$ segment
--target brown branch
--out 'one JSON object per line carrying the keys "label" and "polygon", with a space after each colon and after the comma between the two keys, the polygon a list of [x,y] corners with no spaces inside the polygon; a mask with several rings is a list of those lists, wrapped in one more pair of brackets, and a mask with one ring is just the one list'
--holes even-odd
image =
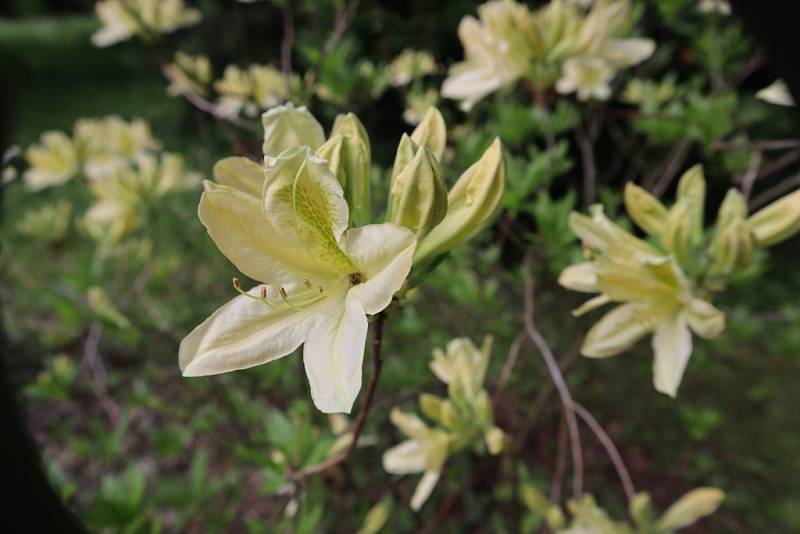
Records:
{"label": "brown branch", "polygon": [[492,404],[496,407],[501,399],[519,355],[521,349],[527,338],[524,329],[518,335],[510,347],[508,355],[501,371],[495,387],[495,391]]}
{"label": "brown branch", "polygon": [[595,196],[597,172],[597,168],[592,141],[589,134],[585,131],[582,125],[578,125],[575,129],[575,138],[580,151],[583,171],[583,183],[582,200],[584,209],[588,209],[593,201]]}
{"label": "brown branch", "polygon": [[759,176],[759,170],[763,156],[762,152],[756,149],[751,155],[748,169],[742,180],[741,190],[742,196],[746,202],[750,196],[754,182]]}
{"label": "brown branch", "polygon": [[624,490],[629,501],[635,496],[636,491],[629,473],[621,456],[613,441],[589,411],[579,403],[573,401],[573,406],[576,412],[586,423],[604,447],[614,466],[620,479]]}
{"label": "brown branch", "polygon": [[288,0],[284,2],[283,11],[283,35],[280,52],[282,73],[288,81],[292,73],[292,50],[294,43],[295,35],[294,22],[291,7],[291,1]]}
{"label": "brown branch", "polygon": [[800,139],[779,139],[777,140],[761,140],[741,142],[721,141],[712,142],[711,149],[716,151],[725,150],[760,150],[764,151],[777,150],[782,150],[796,148],[800,147]]}
{"label": "brown branch", "polygon": [[296,481],[311,475],[320,473],[346,460],[353,451],[362,432],[371,408],[382,365],[381,353],[382,341],[385,318],[385,312],[377,314],[371,345],[372,345],[373,363],[369,381],[360,411],[353,426],[352,439],[347,448],[338,454],[320,463],[307,467],[292,474],[291,478]]}
{"label": "brown branch", "polygon": [[688,156],[692,143],[691,138],[683,138],[675,147],[668,159],[664,171],[651,189],[652,194],[659,198],[663,194],[672,182]]}
{"label": "brown branch", "polygon": [[197,108],[211,115],[216,118],[227,122],[242,129],[256,133],[260,133],[260,129],[256,122],[222,112],[216,105],[194,92],[188,90],[180,94],[188,101]]}
{"label": "brown branch", "polygon": [[583,463],[578,424],[571,395],[554,355],[536,326],[534,318],[534,286],[531,271],[532,258],[528,253],[523,269],[523,274],[525,281],[524,304],[524,322],[526,332],[538,349],[543,358],[554,385],[559,395],[563,407],[568,429],[573,466],[573,496],[576,500],[582,493],[583,471]]}

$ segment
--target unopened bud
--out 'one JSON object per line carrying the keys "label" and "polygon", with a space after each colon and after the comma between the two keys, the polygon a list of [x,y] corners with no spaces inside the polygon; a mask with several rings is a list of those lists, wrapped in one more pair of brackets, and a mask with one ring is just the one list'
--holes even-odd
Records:
{"label": "unopened bud", "polygon": [[664,228],[668,215],[668,211],[658,199],[642,188],[630,182],[626,184],[624,192],[624,199],[626,210],[635,223],[646,232],[651,235],[660,235]]}
{"label": "unopened bud", "polygon": [[445,122],[440,111],[434,107],[430,107],[426,113],[423,119],[411,134],[411,140],[419,146],[424,146],[430,150],[440,162],[443,157],[446,145],[446,140],[447,132]]}
{"label": "unopened bud", "polygon": [[769,246],[790,238],[800,230],[800,189],[761,209],[748,219],[748,223],[759,246]]}

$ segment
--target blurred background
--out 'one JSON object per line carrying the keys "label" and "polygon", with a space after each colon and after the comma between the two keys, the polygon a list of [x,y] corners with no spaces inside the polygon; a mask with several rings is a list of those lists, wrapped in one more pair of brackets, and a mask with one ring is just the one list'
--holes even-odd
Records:
{"label": "blurred background", "polygon": [[[92,1],[13,1],[0,10],[0,61],[4,150],[1,296],[9,375],[56,492],[91,530],[113,532],[351,532],[363,527],[368,511],[381,502],[388,515],[385,531],[532,532],[537,520],[518,492],[528,484],[546,492],[556,469],[563,416],[547,372],[532,345],[524,344],[494,416],[513,443],[498,457],[454,456],[428,504],[417,514],[407,507],[416,477],[398,479],[382,470],[381,453],[401,439],[387,418],[392,406],[414,408],[418,393],[444,391],[428,368],[431,351],[457,336],[496,337],[487,382],[490,392],[522,327],[522,259],[529,249],[534,253],[537,321],[562,364],[573,395],[597,417],[617,444],[639,491],[648,491],[660,510],[697,485],[723,488],[727,496],[722,509],[686,532],[795,532],[800,530],[800,327],[798,237],[761,253],[716,303],[727,315],[726,333],[716,340],[697,340],[677,401],[652,390],[650,343],[643,342],[616,358],[599,361],[578,357],[578,342],[594,319],[569,315],[584,299],[556,285],[558,273],[583,254],[566,221],[570,211],[583,209],[585,160],[580,141],[588,132],[598,173],[596,198],[625,226],[621,189],[628,180],[647,183],[703,162],[708,182],[709,223],[729,186],[739,186],[758,160],[751,199],[764,203],[797,187],[800,143],[772,150],[759,143],[799,138],[797,111],[757,99],[754,94],[781,76],[734,17],[687,0],[633,1],[637,31],[658,43],[653,58],[615,77],[612,100],[587,103],[546,93],[535,106],[523,83],[486,98],[467,113],[438,94],[448,67],[464,57],[457,31],[461,17],[476,14],[476,2],[361,2],[197,1],[203,20],[151,41],[134,38],[104,48],[93,45],[92,36],[100,26]],[[294,485],[284,473],[325,459],[344,425],[314,410],[298,354],[242,372],[191,380],[180,377],[176,348],[184,335],[234,294],[230,279],[241,275],[214,246],[196,216],[200,178],[211,178],[213,163],[228,155],[260,155],[259,113],[287,99],[308,106],[329,131],[336,114],[353,110],[367,127],[372,145],[374,205],[381,211],[397,142],[435,104],[448,120],[449,144],[443,164],[449,186],[498,135],[507,149],[508,184],[498,220],[467,246],[453,252],[428,279],[414,301],[391,315],[384,341],[384,369],[363,442],[344,465]],[[150,144],[181,159],[180,184],[112,213],[118,227],[93,210],[105,192],[89,190],[80,180],[33,191],[24,185],[25,151],[51,129],[73,135],[81,119],[101,120],[110,115],[148,123]],[[219,119],[167,86],[182,82],[163,73],[178,52],[209,57],[204,101],[238,106],[233,120]],[[624,517],[627,504],[603,447],[587,432],[583,440],[587,488],[613,517]],[[294,76],[284,87],[267,86],[267,96],[241,96],[225,66],[267,65]],[[674,196],[674,179],[661,191],[666,199]]]}

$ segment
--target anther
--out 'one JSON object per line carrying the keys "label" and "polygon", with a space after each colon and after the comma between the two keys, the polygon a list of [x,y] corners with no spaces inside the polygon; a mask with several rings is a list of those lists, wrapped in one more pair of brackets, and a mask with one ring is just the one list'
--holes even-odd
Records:
{"label": "anther", "polygon": [[268,295],[268,291],[266,286],[262,286],[260,291],[261,297],[262,299],[266,299]]}
{"label": "anther", "polygon": [[303,278],[302,281],[303,285],[307,288],[311,288],[313,286],[308,278]]}
{"label": "anther", "polygon": [[233,287],[237,290],[241,291],[241,283],[239,279],[239,278],[234,276],[232,279]]}
{"label": "anther", "polygon": [[349,276],[349,282],[351,286],[355,286],[361,284],[363,281],[363,275],[358,272],[354,272],[356,273],[351,273]]}
{"label": "anther", "polygon": [[284,287],[280,285],[279,290],[280,294],[283,299],[286,299],[288,296],[286,291]]}

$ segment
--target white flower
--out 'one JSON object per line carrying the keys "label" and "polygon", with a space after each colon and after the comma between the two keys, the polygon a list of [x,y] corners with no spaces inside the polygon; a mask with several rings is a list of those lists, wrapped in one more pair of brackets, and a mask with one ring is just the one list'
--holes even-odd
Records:
{"label": "white flower", "polygon": [[200,21],[202,17],[198,10],[185,7],[184,0],[101,0],[95,6],[95,11],[103,26],[92,35],[92,43],[98,47],[106,47],[128,39],[137,34],[145,35],[150,37],[155,33],[170,33],[182,27],[193,25]]}
{"label": "white flower", "polygon": [[227,158],[214,168],[218,185],[208,181],[197,212],[219,249],[248,277],[264,282],[218,309],[181,342],[179,360],[184,376],[210,375],[251,367],[288,355],[304,344],[303,358],[314,404],[325,413],[349,412],[360,389],[368,314],[375,314],[386,308],[410,271],[416,240],[409,230],[390,224],[375,224],[347,230],[348,210],[341,185],[331,171],[328,162],[315,155],[307,145],[285,149],[276,157],[266,157],[265,168],[242,158]]}
{"label": "white flower", "polygon": [[561,77],[556,84],[556,89],[559,93],[566,94],[577,92],[578,99],[583,101],[593,98],[604,100],[610,96],[611,92],[609,84],[614,75],[614,70],[602,59],[594,57],[577,57],[569,60],[565,63]]}
{"label": "white flower", "polygon": [[79,158],[74,144],[69,136],[59,131],[50,131],[43,133],[38,144],[30,146],[25,152],[25,157],[30,167],[23,176],[26,186],[29,190],[36,191],[48,187],[63,184],[75,176],[79,169]]}

